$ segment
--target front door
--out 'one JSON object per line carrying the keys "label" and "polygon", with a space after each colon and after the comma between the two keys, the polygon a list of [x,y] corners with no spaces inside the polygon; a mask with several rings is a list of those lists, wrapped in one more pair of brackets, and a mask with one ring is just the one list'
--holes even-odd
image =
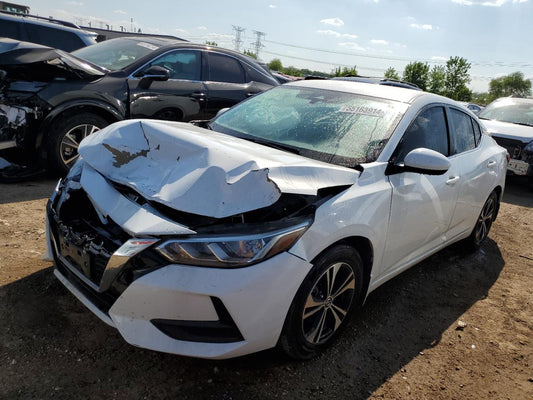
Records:
{"label": "front door", "polygon": [[[206,102],[207,90],[202,80],[202,52],[197,50],[173,50],[158,57],[142,69],[136,76],[127,80],[130,93],[130,118],[149,118],[182,121],[188,121],[196,119],[206,119]],[[151,81],[148,87],[141,87],[142,72],[153,66],[161,66],[169,71],[169,79],[165,81]]]}

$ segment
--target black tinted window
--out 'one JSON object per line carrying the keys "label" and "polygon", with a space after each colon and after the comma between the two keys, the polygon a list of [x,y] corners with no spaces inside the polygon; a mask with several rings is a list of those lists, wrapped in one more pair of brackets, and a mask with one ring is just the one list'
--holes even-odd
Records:
{"label": "black tinted window", "polygon": [[401,162],[409,152],[417,148],[427,148],[438,152],[446,156],[448,155],[448,142],[447,127],[444,109],[443,107],[432,107],[419,114],[406,131],[393,157],[394,162]]}
{"label": "black tinted window", "polygon": [[72,51],[84,46],[83,42],[75,33],[58,29],[55,29],[43,26],[30,24],[25,24],[25,28],[28,35],[28,40],[32,42],[67,51]]}
{"label": "black tinted window", "polygon": [[453,154],[455,154],[470,150],[476,147],[474,133],[472,123],[472,119],[466,114],[455,109],[451,109],[450,114],[453,127],[452,131],[453,145]]}
{"label": "black tinted window", "polygon": [[201,80],[201,54],[199,51],[185,50],[179,50],[177,51],[171,52],[164,55],[152,62],[146,69],[151,66],[160,66],[170,71],[169,79]]}
{"label": "black tinted window", "polygon": [[209,53],[209,73],[210,75],[209,80],[213,81],[233,83],[245,83],[244,71],[237,59],[224,55],[216,53]]}
{"label": "black tinted window", "polygon": [[270,78],[266,76],[262,73],[248,65],[244,63],[244,67],[246,71],[247,78],[246,81],[248,82],[252,81],[259,82],[271,85],[275,85],[275,82],[272,82],[274,78]]}
{"label": "black tinted window", "polygon": [[9,21],[0,19],[0,37],[6,37],[19,40],[23,40],[20,36],[19,29],[19,23],[17,22]]}

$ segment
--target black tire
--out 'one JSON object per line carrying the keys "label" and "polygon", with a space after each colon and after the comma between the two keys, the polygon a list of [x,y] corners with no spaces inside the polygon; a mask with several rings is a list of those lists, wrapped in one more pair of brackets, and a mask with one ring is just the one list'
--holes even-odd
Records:
{"label": "black tire", "polygon": [[48,141],[47,154],[47,161],[50,168],[62,174],[66,174],[78,157],[77,147],[83,138],[109,125],[108,121],[98,115],[88,112],[82,112],[82,113],[60,118],[54,125]]}
{"label": "black tire", "polygon": [[327,250],[316,258],[312,269],[300,287],[294,299],[288,312],[280,338],[279,343],[286,354],[293,358],[303,360],[312,358],[329,345],[337,337],[361,299],[363,283],[363,264],[357,251],[352,247],[345,245],[338,245]]}
{"label": "black tire", "polygon": [[493,222],[496,218],[499,207],[499,196],[494,190],[489,196],[484,204],[473,229],[469,237],[465,241],[466,246],[472,250],[477,250],[481,245],[488,235]]}

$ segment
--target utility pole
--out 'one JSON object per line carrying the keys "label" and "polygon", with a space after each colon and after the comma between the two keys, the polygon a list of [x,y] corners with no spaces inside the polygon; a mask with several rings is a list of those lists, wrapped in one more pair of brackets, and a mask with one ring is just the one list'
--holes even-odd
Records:
{"label": "utility pole", "polygon": [[233,43],[235,44],[235,51],[240,52],[240,47],[242,43],[242,39],[241,36],[245,30],[245,28],[233,25],[234,26],[232,26],[235,33],[235,39],[233,39]]}
{"label": "utility pole", "polygon": [[264,47],[264,46],[261,41],[264,36],[267,35],[263,32],[255,31],[253,31],[256,36],[256,41],[253,43],[252,44],[255,48],[255,52],[254,52],[257,58],[258,60],[259,58],[259,52],[262,47]]}

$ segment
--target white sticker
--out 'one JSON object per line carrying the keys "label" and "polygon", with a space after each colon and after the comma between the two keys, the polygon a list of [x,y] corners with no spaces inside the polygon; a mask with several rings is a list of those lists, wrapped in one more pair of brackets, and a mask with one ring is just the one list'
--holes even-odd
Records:
{"label": "white sticker", "polygon": [[342,107],[339,111],[339,112],[356,114],[373,116],[378,117],[382,117],[386,114],[384,110],[372,107],[362,106],[351,106],[347,105]]}
{"label": "white sticker", "polygon": [[158,49],[158,46],[156,46],[152,44],[145,42],[140,42],[136,44],[139,46],[141,46],[147,48],[153,51]]}

